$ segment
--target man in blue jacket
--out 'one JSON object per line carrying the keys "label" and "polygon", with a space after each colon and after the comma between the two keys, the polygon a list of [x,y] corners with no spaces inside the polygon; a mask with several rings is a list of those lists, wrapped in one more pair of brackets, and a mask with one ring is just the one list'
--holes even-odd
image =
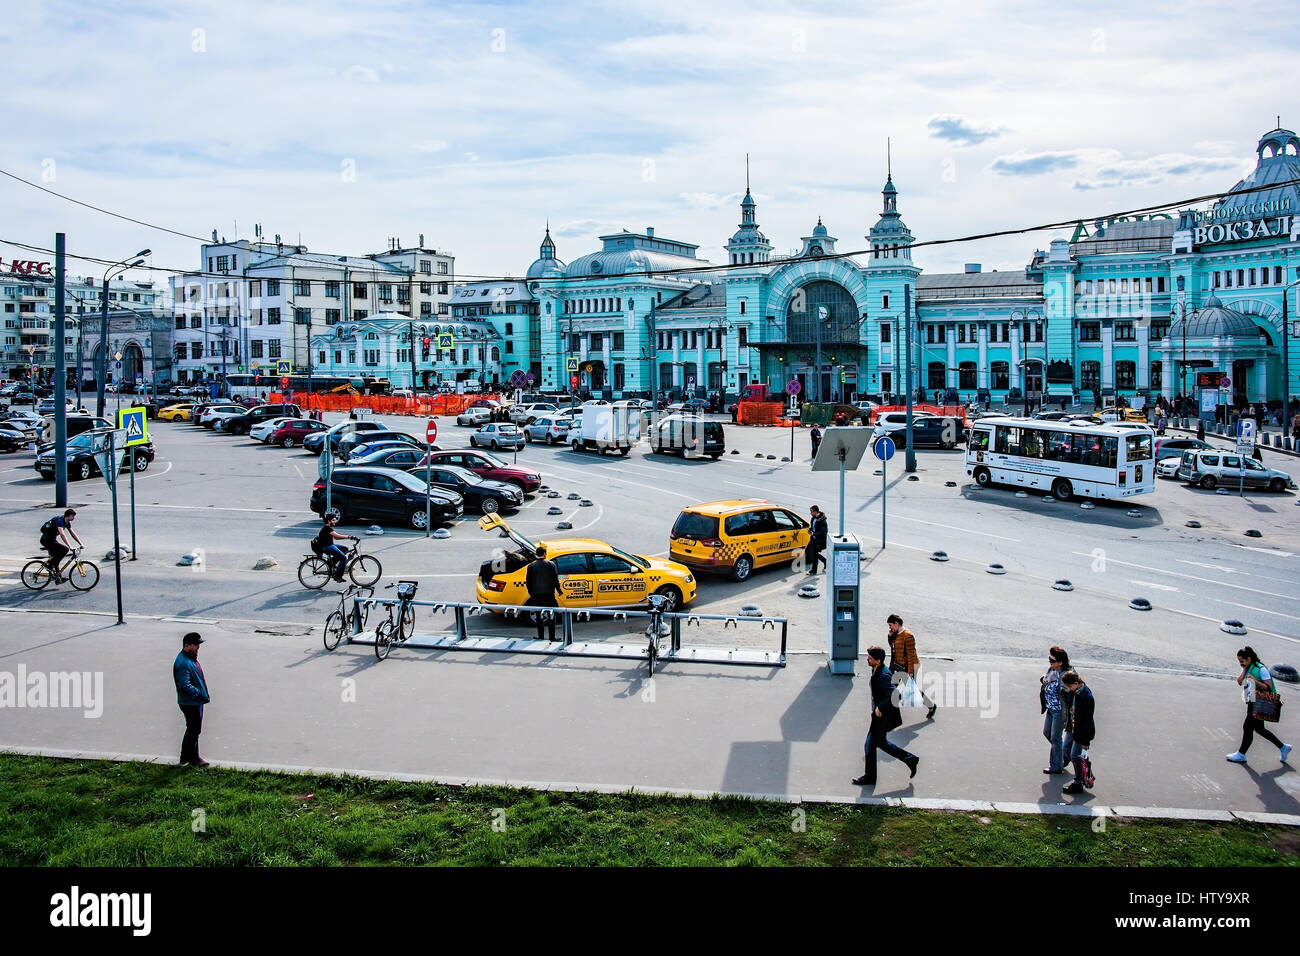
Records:
{"label": "man in blue jacket", "polygon": [[909,766],[909,777],[915,777],[920,758],[887,741],[887,733],[902,724],[901,712],[894,702],[892,695],[894,691],[891,672],[884,664],[885,652],[882,647],[874,646],[867,650],[868,663],[872,671],[870,683],[872,698],[872,715],[865,747],[865,763],[863,775],[851,781],[856,786],[873,786],[876,782],[876,750],[882,750]]}
{"label": "man in blue jacket", "polygon": [[209,766],[208,762],[200,758],[198,750],[198,740],[201,730],[203,705],[210,701],[204,674],[197,660],[199,645],[205,641],[196,631],[184,634],[182,651],[177,655],[173,665],[173,674],[180,709],[185,719],[186,728],[182,743],[180,765]]}

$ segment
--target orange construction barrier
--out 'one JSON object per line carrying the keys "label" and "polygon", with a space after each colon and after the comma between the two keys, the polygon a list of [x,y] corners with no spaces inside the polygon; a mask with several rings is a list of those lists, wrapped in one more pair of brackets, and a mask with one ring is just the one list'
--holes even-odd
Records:
{"label": "orange construction barrier", "polygon": [[410,397],[295,392],[292,397],[292,402],[304,408],[315,411],[346,413],[357,407],[369,408],[374,414],[393,415],[409,415],[423,417],[449,416],[460,414],[475,401],[484,398],[500,400],[500,395],[483,395],[439,394]]}
{"label": "orange construction barrier", "polygon": [[748,425],[775,425],[782,424],[785,407],[783,403],[777,402],[750,402],[746,401],[738,403],[737,414],[737,423]]}

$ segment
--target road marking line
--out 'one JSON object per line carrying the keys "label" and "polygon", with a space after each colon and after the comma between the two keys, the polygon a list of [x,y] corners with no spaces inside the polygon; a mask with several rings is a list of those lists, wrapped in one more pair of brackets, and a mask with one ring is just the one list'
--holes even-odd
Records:
{"label": "road marking line", "polygon": [[1175,587],[1137,579],[1130,579],[1131,583],[1142,586],[1154,588],[1158,590],[1170,592],[1177,592],[1180,590]]}
{"label": "road marking line", "polygon": [[1262,548],[1237,544],[1229,542],[1229,546],[1246,550],[1249,550],[1269,555],[1289,558],[1294,556],[1294,554],[1274,549]]}
{"label": "road marking line", "polygon": [[[1203,577],[1123,561],[1114,558],[1106,557],[1106,562],[1153,572],[1159,574],[1200,581],[1234,589],[1243,590],[1253,593],[1280,598],[1293,601],[1300,601],[1299,596],[1269,592],[1245,586]],[[1087,558],[1094,558],[1092,553],[1070,552],[1074,555]]]}

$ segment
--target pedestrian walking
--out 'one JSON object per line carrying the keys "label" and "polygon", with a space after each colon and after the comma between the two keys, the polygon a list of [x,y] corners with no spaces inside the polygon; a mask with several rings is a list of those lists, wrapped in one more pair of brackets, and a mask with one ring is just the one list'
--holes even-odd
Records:
{"label": "pedestrian walking", "polygon": [[812,456],[815,459],[817,452],[822,440],[822,431],[818,425],[813,425],[810,432],[810,436]]}
{"label": "pedestrian walking", "polygon": [[[547,558],[547,550],[544,544],[539,544],[536,549],[536,558],[527,568],[525,583],[528,594],[527,607],[554,608],[558,607],[557,597],[561,592],[558,571],[554,562]],[[548,611],[533,612],[537,623],[537,640],[543,640],[543,629],[549,622],[549,641],[556,641],[556,614]]]}
{"label": "pedestrian walking", "polygon": [[872,671],[870,683],[872,699],[872,714],[865,746],[864,773],[851,781],[855,786],[873,786],[876,782],[876,754],[879,749],[907,764],[910,778],[915,776],[920,758],[891,743],[887,738],[887,734],[902,724],[901,713],[892,700],[893,687],[891,671],[884,664],[885,650],[874,645],[867,652],[868,663]]}
{"label": "pedestrian walking", "polygon": [[173,663],[173,674],[179,706],[185,721],[185,732],[181,744],[180,765],[209,766],[208,762],[199,757],[198,740],[201,732],[203,708],[210,700],[208,689],[203,671],[197,660],[199,645],[205,642],[198,632],[188,632],[182,639],[182,649]]}
{"label": "pedestrian walking", "polygon": [[[915,680],[920,661],[916,648],[914,635],[903,627],[903,619],[896,613],[891,613],[887,619],[888,634],[887,639],[890,651],[890,667],[895,684],[901,683],[910,678]],[[937,706],[922,690],[921,698],[927,709],[927,720],[933,720]]]}
{"label": "pedestrian walking", "polygon": [[1069,668],[1068,654],[1060,646],[1053,646],[1049,652],[1047,673],[1040,680],[1040,702],[1041,712],[1044,716],[1043,735],[1049,743],[1049,762],[1043,773],[1051,775],[1064,773],[1063,735],[1067,716],[1062,685],[1062,673]]}
{"label": "pedestrian walking", "polygon": [[1300,412],[1297,412],[1292,421],[1292,438],[1300,442]]}
{"label": "pedestrian walking", "polygon": [[1203,442],[1205,439],[1205,423],[1203,418],[1199,418],[1197,425],[1197,440]]}
{"label": "pedestrian walking", "polygon": [[1261,463],[1263,462],[1263,457],[1261,449],[1259,445],[1255,443],[1251,456],[1255,460]]}
{"label": "pedestrian walking", "polygon": [[809,541],[804,552],[805,562],[808,566],[807,575],[816,575],[819,560],[824,571],[826,564],[824,552],[826,547],[828,534],[828,523],[824,514],[816,504],[810,507],[811,524]]}
{"label": "pedestrian walking", "polygon": [[1074,794],[1084,793],[1085,786],[1091,786],[1091,763],[1088,751],[1095,736],[1095,697],[1076,671],[1072,670],[1062,674],[1061,682],[1067,693],[1069,716],[1063,743],[1063,755],[1072,765],[1074,772],[1074,780],[1063,788],[1063,793]]}
{"label": "pedestrian walking", "polygon": [[1275,681],[1252,647],[1246,646],[1237,651],[1237,661],[1242,670],[1236,681],[1242,687],[1247,706],[1241,743],[1237,751],[1226,756],[1227,761],[1244,764],[1247,760],[1246,754],[1256,734],[1278,747],[1281,761],[1286,762],[1292,749],[1291,745],[1284,743],[1264,726],[1263,708],[1259,704],[1266,703],[1273,705],[1271,719],[1275,722],[1280,715],[1281,702],[1277,694]]}

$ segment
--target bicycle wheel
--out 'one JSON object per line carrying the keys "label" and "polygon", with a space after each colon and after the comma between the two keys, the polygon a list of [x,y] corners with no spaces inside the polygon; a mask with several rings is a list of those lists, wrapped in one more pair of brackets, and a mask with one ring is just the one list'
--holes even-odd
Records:
{"label": "bicycle wheel", "polygon": [[375,653],[378,660],[384,660],[388,655],[393,641],[392,622],[384,621],[379,624],[375,633]]}
{"label": "bicycle wheel", "polygon": [[382,574],[382,566],[378,559],[371,555],[358,555],[349,566],[348,573],[352,581],[357,585],[363,587],[370,587],[377,583]]}
{"label": "bicycle wheel", "polygon": [[657,655],[657,645],[655,639],[651,637],[647,650],[647,656],[648,676],[653,676],[654,666]]}
{"label": "bicycle wheel", "polygon": [[319,589],[324,587],[331,579],[329,563],[326,559],[313,556],[304,559],[300,564],[298,570],[298,578],[304,587],[310,589]]}
{"label": "bicycle wheel", "polygon": [[324,646],[326,650],[331,651],[335,649],[346,635],[347,623],[344,617],[339,611],[335,610],[326,618],[323,637]]}
{"label": "bicycle wheel", "polygon": [[68,566],[68,580],[76,590],[87,591],[95,587],[99,580],[100,574],[98,567],[90,561],[77,560]]}
{"label": "bicycle wheel", "polygon": [[23,584],[31,590],[41,590],[49,584],[53,577],[46,561],[37,558],[27,563],[22,570],[21,577]]}
{"label": "bicycle wheel", "polygon": [[402,609],[399,622],[399,632],[400,640],[404,641],[408,639],[413,635],[415,616],[414,608],[409,605],[405,605]]}

